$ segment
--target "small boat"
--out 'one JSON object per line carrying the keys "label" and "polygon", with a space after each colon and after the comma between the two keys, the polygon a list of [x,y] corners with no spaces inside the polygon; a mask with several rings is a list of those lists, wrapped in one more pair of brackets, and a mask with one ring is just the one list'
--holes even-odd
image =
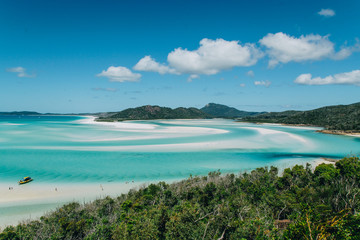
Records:
{"label": "small boat", "polygon": [[31,182],[33,179],[32,178],[28,176],[29,177],[24,177],[23,179],[19,180],[18,184],[19,182],[19,184],[23,184]]}

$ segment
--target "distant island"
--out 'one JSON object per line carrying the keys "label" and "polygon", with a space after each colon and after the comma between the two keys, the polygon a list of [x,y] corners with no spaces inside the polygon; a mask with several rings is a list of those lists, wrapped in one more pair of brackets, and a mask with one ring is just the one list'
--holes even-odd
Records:
{"label": "distant island", "polygon": [[196,108],[185,108],[181,107],[174,109],[169,108],[165,107],[147,105],[143,106],[135,108],[129,108],[120,112],[116,112],[101,114],[97,120],[98,121],[115,121],[136,120],[143,120],[166,119],[201,119],[212,118],[212,116]]}
{"label": "distant island", "polygon": [[0,112],[0,115],[6,116],[55,115],[88,115],[97,116],[96,121],[113,122],[117,121],[136,120],[176,119],[207,119],[218,118],[235,119],[242,122],[261,123],[273,123],[295,125],[301,125],[322,127],[325,129],[318,132],[333,134],[360,134],[360,102],[348,105],[343,105],[329,106],[307,111],[297,111],[293,110],[280,112],[254,112],[242,111],[235,108],[220,104],[212,103],[207,104],[200,109],[192,107],[188,108],[180,107],[174,109],[166,107],[147,105],[139,107],[126,109],[122,111],[115,112],[66,114],[48,113],[44,114],[32,111]]}
{"label": "distant island", "polygon": [[173,109],[166,107],[154,106],[148,105],[135,108],[129,108],[119,112],[112,112],[100,114],[97,121],[114,121],[137,120],[144,120],[167,119],[201,119],[222,118],[226,118],[235,119],[247,116],[252,116],[261,113],[255,112],[251,112],[241,111],[235,108],[229,107],[225,105],[217,104],[213,103],[209,103],[204,107],[200,109],[194,108],[195,107],[185,108],[181,107]]}
{"label": "distant island", "polygon": [[343,105],[329,106],[307,111],[262,112],[252,112],[242,111],[235,108],[220,104],[210,103],[200,109],[194,108],[179,108],[173,109],[166,107],[154,106],[148,105],[135,108],[131,108],[118,112],[103,113],[98,116],[97,121],[114,121],[137,120],[173,119],[204,119],[219,118],[236,119],[243,122],[262,123],[273,123],[295,125],[300,125],[324,127],[320,132],[333,134],[360,134],[360,103],[356,103],[348,105]]}
{"label": "distant island", "polygon": [[244,117],[240,121],[259,123],[274,123],[296,125],[304,125],[324,127],[324,130],[320,130],[320,132],[334,134],[360,134],[360,103],[353,103],[355,104],[345,105],[328,106],[312,110],[306,111],[293,111],[275,112],[265,113],[253,116]]}

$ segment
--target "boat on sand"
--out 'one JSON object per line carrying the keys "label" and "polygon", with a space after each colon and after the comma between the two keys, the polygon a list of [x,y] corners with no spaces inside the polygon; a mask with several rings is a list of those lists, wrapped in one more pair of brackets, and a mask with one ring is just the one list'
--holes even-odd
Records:
{"label": "boat on sand", "polygon": [[28,183],[34,180],[30,177],[28,176],[26,177],[25,177],[18,181],[20,182],[17,183],[22,184]]}

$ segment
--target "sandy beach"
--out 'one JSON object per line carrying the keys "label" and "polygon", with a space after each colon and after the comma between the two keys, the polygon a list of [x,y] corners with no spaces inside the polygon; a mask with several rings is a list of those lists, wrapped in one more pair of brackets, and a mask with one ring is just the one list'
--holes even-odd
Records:
{"label": "sandy beach", "polygon": [[[127,193],[131,189],[136,189],[151,182],[133,182],[131,181],[123,183],[100,183],[79,184],[75,183],[49,184],[43,184],[36,183],[36,178],[33,182],[23,185],[0,183],[0,216],[6,215],[6,218],[0,217],[0,229],[6,226],[16,224],[20,221],[30,219],[34,220],[45,214],[47,212],[55,209],[69,202],[76,201],[82,203],[109,196],[115,197],[123,193]],[[18,209],[18,211],[14,211],[10,214],[7,213],[8,209]]]}
{"label": "sandy beach", "polygon": [[[149,121],[107,122],[96,122],[93,116],[66,122],[58,119],[40,124],[8,125],[1,136],[7,144],[3,144],[3,180],[0,184],[0,228],[28,219],[37,219],[45,213],[72,201],[83,203],[107,196],[115,197],[130,190],[152,182],[166,181],[170,182],[188,177],[190,175],[205,175],[209,172],[219,169],[224,173],[238,173],[265,166],[277,166],[280,172],[297,164],[305,165],[308,161],[313,168],[322,163],[332,163],[330,159],[323,159],[316,156],[340,156],[348,152],[328,152],[327,147],[320,144],[328,136],[331,146],[342,146],[347,149],[351,146],[358,150],[358,143],[346,138],[316,134],[313,128],[308,127],[288,126],[277,127],[238,123],[228,120],[171,120]],[[28,175],[35,178],[33,182],[19,186],[14,176],[22,177]],[[314,150],[316,155],[308,155]]]}
{"label": "sandy beach", "polygon": [[[151,181],[141,182],[132,182],[132,181],[121,183],[102,183],[74,184],[70,183],[54,184],[38,184],[35,179],[34,181],[28,184],[21,185],[6,183],[0,183],[0,216],[6,214],[6,218],[0,218],[0,230],[7,226],[16,224],[23,221],[34,220],[38,219],[43,215],[69,202],[76,201],[80,203],[84,203],[108,196],[115,197],[128,192],[132,189],[138,189],[151,183]],[[328,164],[336,164],[334,159],[319,158],[310,162],[313,170],[319,165],[323,163]],[[281,171],[285,168],[292,166],[280,166],[279,169]],[[169,181],[167,182],[172,182],[182,180],[180,179]],[[13,211],[9,215],[8,211]],[[14,211],[14,209],[18,209],[18,211]],[[306,165],[306,162],[301,165]]]}

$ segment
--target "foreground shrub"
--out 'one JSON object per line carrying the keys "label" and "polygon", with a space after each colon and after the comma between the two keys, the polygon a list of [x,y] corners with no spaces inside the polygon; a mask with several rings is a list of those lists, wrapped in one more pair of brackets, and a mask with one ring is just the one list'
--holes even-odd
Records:
{"label": "foreground shrub", "polygon": [[5,228],[0,235],[0,239],[125,239],[360,239],[360,188],[359,184],[360,162],[358,156],[341,159],[334,165],[321,164],[312,171],[310,165],[286,168],[279,177],[277,167],[264,167],[237,176],[233,174],[222,176],[219,171],[209,173],[208,176],[194,177],[172,184],[162,182],[131,191],[116,198],[107,197],[84,205],[77,203],[70,203],[37,220]]}

